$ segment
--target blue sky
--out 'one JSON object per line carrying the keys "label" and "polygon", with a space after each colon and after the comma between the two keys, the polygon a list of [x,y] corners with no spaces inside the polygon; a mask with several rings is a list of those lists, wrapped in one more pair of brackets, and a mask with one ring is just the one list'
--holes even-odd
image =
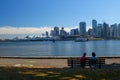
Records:
{"label": "blue sky", "polygon": [[13,27],[31,27],[35,28],[39,27],[56,26],[73,27],[78,25],[80,21],[86,21],[87,25],[87,26],[91,26],[91,20],[94,19],[95,19],[99,22],[97,23],[101,23],[104,21],[110,24],[116,23],[120,23],[120,0],[0,0],[0,27],[12,26]]}
{"label": "blue sky", "polygon": [[14,26],[26,26],[24,27],[31,26],[35,27],[42,26],[76,26],[78,25],[80,21],[85,21],[89,24],[87,25],[91,25],[91,20],[94,19],[98,20],[100,22],[105,21],[109,23],[115,23],[115,22],[119,23],[120,21],[120,0],[0,0],[0,26],[7,26],[5,25]]}

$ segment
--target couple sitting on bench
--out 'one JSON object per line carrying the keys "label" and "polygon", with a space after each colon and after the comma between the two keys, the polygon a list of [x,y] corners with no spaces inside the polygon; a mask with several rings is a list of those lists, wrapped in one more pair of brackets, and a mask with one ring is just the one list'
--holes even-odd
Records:
{"label": "couple sitting on bench", "polygon": [[86,57],[86,53],[83,53],[83,55],[80,59],[80,63],[82,68],[84,68],[86,66],[86,62],[89,61],[88,63],[90,67],[91,68],[95,68],[96,66],[97,60],[95,52],[92,52],[92,57],[88,58]]}

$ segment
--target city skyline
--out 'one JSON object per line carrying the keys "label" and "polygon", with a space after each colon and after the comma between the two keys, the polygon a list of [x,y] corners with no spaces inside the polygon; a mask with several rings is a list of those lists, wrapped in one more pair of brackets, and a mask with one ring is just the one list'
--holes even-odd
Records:
{"label": "city skyline", "polygon": [[[106,0],[99,0],[101,1],[93,0],[89,0],[91,1],[85,0],[0,0],[0,13],[1,11],[0,18],[0,38],[4,36],[9,37],[14,37],[11,35],[21,34],[19,35],[32,34],[40,34],[42,31],[37,29],[45,29],[44,32],[45,31],[54,27],[55,26],[64,27],[69,31],[70,29],[79,27],[79,22],[84,21],[86,22],[87,29],[92,26],[91,20],[94,19],[98,21],[99,23],[103,23],[104,21],[110,24],[118,23],[119,25],[120,21],[120,16],[119,5],[120,1],[118,0],[114,1]],[[29,34],[28,32],[29,30]]]}
{"label": "city skyline", "polygon": [[[89,37],[90,38],[90,37],[94,37],[94,38],[103,38],[103,39],[117,39],[120,38],[120,23],[118,24],[117,23],[114,23],[114,24],[109,24],[105,22],[102,23],[97,22],[97,20],[94,19],[91,22],[92,23],[92,26],[87,28],[87,29],[86,28],[87,26],[86,25],[87,23],[85,21],[81,21],[79,22],[79,26],[77,27],[70,28],[69,29],[68,28],[67,29],[66,28],[62,26],[61,28],[60,26],[54,26],[54,27],[52,27],[51,28],[49,27],[49,28],[46,28],[44,27],[44,28],[40,28],[40,27],[39,28],[32,28],[32,27],[31,28],[13,28],[13,31],[11,31],[11,33],[8,33],[8,35],[12,35],[13,36],[14,35],[14,37],[12,37],[13,40],[14,38],[19,38],[19,35],[22,35],[23,37],[22,38],[26,38],[26,36],[29,36],[30,37],[31,36],[32,39],[32,37],[35,38],[35,37],[57,37],[58,36],[58,37],[61,37],[61,36],[80,36],[80,37]],[[21,31],[19,32],[16,31],[16,33],[18,33],[18,34],[16,34],[16,37],[14,33],[14,30],[20,30],[21,29]],[[5,28],[4,27],[2,27],[0,30],[2,29],[2,30],[5,30]],[[6,31],[8,31],[9,32],[9,28],[12,28],[12,27],[7,27],[8,29]],[[36,31],[36,34],[33,32],[33,30]],[[4,35],[3,36],[5,35],[4,32],[3,32]],[[33,33],[33,34],[30,34],[30,33]],[[7,38],[4,38],[4,39],[7,39]],[[23,29],[24,31],[22,31]],[[1,33],[2,31],[0,31]],[[43,31],[42,33],[41,31]],[[21,34],[19,34],[20,32]],[[0,38],[1,40],[2,38]],[[8,38],[9,40],[10,38]],[[26,32],[23,32],[26,31]],[[68,30],[70,30],[68,31]],[[2,28],[3,28],[3,29]]]}

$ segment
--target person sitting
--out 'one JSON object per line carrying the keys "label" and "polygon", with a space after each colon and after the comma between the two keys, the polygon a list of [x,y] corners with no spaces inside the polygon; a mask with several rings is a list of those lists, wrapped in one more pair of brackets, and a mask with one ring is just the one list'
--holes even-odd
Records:
{"label": "person sitting", "polygon": [[89,58],[86,57],[86,53],[83,53],[83,55],[80,59],[80,64],[82,68],[85,68],[86,62],[86,60]]}
{"label": "person sitting", "polygon": [[97,60],[95,52],[92,52],[92,57],[90,59],[90,66],[91,68],[95,68],[96,66]]}

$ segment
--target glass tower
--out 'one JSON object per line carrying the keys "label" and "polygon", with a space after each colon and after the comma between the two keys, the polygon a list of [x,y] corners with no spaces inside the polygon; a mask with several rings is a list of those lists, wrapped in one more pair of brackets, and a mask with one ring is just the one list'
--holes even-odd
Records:
{"label": "glass tower", "polygon": [[79,26],[80,30],[80,36],[82,37],[86,37],[86,22],[80,22]]}

